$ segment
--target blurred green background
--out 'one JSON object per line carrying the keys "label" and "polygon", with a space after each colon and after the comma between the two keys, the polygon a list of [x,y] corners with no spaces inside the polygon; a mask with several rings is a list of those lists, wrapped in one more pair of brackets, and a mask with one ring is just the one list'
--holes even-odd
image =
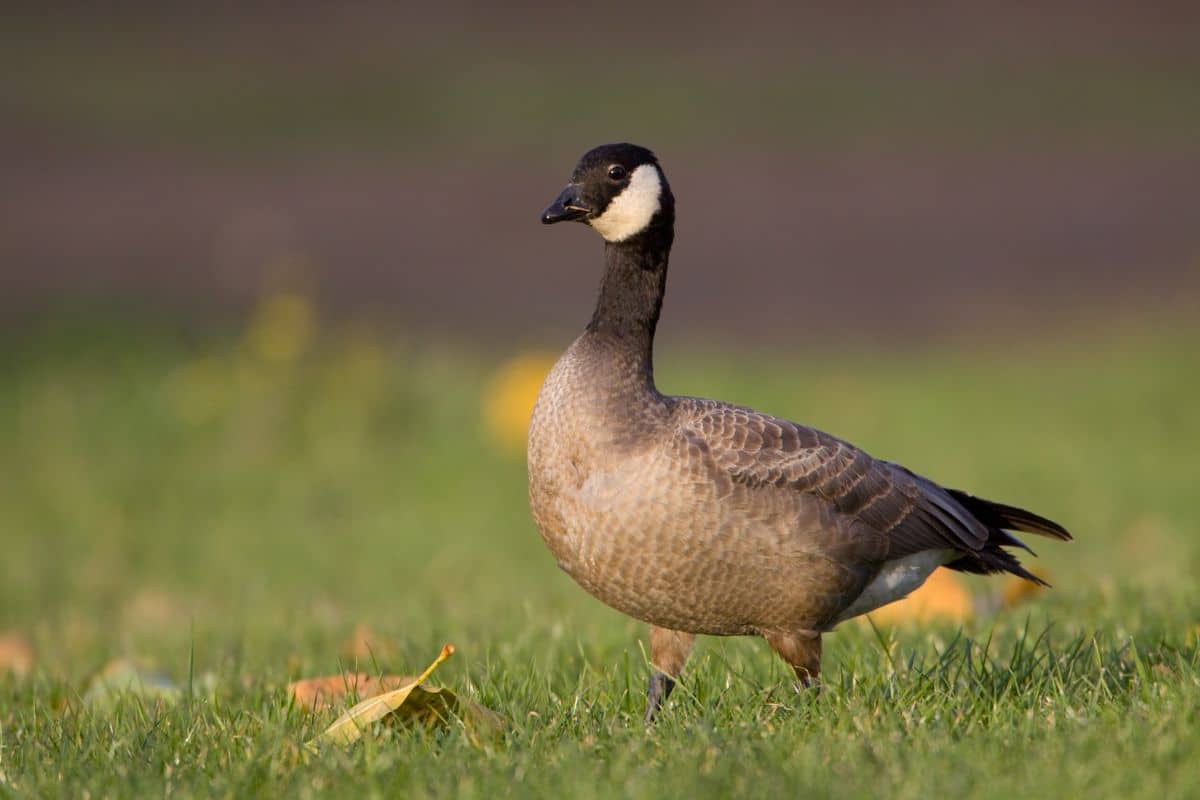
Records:
{"label": "blurred green background", "polygon": [[[610,713],[637,727],[641,628],[589,598],[556,569],[527,515],[522,440],[528,410],[544,369],[587,320],[600,272],[600,242],[576,225],[542,229],[536,217],[589,146],[630,139],[657,150],[678,199],[679,229],[657,352],[660,388],[739,402],[825,429],[948,484],[1043,512],[1076,532],[1076,544],[1041,543],[1036,564],[1057,587],[1032,604],[967,621],[967,635],[1011,641],[1024,622],[1108,642],[1101,674],[1134,674],[1133,634],[1194,665],[1200,620],[1195,397],[1200,390],[1200,55],[1192,6],[1055,5],[1026,9],[941,5],[900,12],[888,4],[826,8],[717,3],[653,6],[620,2],[596,6],[159,4],[14,6],[0,32],[0,633],[26,646],[25,668],[0,669],[10,735],[9,778],[54,782],[54,749],[87,729],[29,711],[66,706],[100,665],[117,657],[145,659],[182,681],[192,666],[227,684],[232,709],[282,702],[287,679],[338,670],[341,642],[360,623],[377,631],[386,667],[411,672],[451,639],[462,655],[442,670],[527,727],[521,748],[469,775],[477,791],[505,783],[555,714],[586,721],[555,735],[605,738]],[[750,642],[702,647],[695,672],[726,684],[740,708],[759,708],[762,685],[786,679]],[[826,645],[830,675],[882,674],[889,662],[868,630],[850,626]],[[681,794],[708,744],[640,787]],[[967,786],[1023,788],[1004,763],[981,759]],[[1194,741],[1175,750],[1110,752],[1099,761],[1148,760],[1169,772]],[[290,717],[251,733],[264,748],[306,726]],[[887,762],[855,755],[851,772],[866,790]],[[156,751],[138,776],[147,792],[166,786]],[[1079,772],[1062,790],[1126,787]],[[1049,750],[1030,775],[1046,787],[1060,756]],[[591,795],[554,770],[542,790]],[[263,776],[234,770],[225,790],[248,792]],[[1163,654],[1171,692],[1196,684]],[[144,733],[135,721],[115,735],[135,753]],[[182,766],[199,793],[213,767]],[[908,639],[905,653],[929,652],[945,639]],[[997,584],[970,578],[969,591],[986,600]],[[580,776],[604,772],[580,747]],[[916,774],[913,797],[938,785]],[[384,772],[411,793],[410,773]]]}

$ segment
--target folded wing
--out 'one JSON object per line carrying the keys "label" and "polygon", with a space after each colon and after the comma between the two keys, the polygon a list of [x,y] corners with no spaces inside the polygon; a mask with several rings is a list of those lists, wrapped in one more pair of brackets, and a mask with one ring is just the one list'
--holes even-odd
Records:
{"label": "folded wing", "polygon": [[1005,547],[1029,548],[1005,530],[1024,531],[1060,539],[1071,539],[1066,530],[1052,521],[1022,509],[989,501],[952,489],[947,489],[896,464],[874,458],[850,444],[822,432],[738,406],[687,398],[690,430],[705,441],[716,468],[738,485],[770,491],[797,493],[809,501],[823,504],[841,529],[856,537],[874,539],[862,545],[886,561],[927,550],[947,549],[961,553],[961,557],[947,564],[950,568],[979,573],[1009,572],[1041,584]]}

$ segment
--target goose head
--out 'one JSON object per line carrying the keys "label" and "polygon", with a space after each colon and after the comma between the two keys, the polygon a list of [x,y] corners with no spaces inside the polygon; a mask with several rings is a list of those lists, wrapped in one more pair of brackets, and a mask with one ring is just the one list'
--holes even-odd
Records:
{"label": "goose head", "polygon": [[541,215],[544,225],[565,221],[580,221],[593,228],[608,242],[623,242],[656,228],[669,227],[673,224],[674,203],[670,188],[654,154],[648,149],[628,143],[601,145],[585,153],[576,166],[566,187]]}

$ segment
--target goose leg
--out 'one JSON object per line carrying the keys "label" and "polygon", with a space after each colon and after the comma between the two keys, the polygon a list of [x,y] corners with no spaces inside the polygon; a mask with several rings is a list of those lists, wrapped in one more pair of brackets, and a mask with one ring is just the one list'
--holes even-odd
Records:
{"label": "goose leg", "polygon": [[648,682],[645,720],[647,724],[651,723],[675,686],[675,679],[682,671],[695,640],[694,634],[687,633],[651,626],[650,634],[652,674]]}
{"label": "goose leg", "polygon": [[821,633],[812,631],[796,631],[787,633],[779,632],[765,633],[764,637],[781,658],[792,667],[796,675],[798,688],[819,688],[819,679],[822,649]]}

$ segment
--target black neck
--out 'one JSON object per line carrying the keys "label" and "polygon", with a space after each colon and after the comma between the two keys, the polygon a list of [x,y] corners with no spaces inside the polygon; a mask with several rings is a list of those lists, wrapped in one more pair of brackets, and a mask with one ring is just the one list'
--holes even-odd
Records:
{"label": "black neck", "polygon": [[605,270],[595,311],[587,329],[589,334],[607,339],[642,363],[644,369],[651,372],[653,339],[664,296],[670,247],[673,239],[673,227],[670,219],[657,218],[651,227],[639,234],[621,242],[607,242],[605,248]]}

